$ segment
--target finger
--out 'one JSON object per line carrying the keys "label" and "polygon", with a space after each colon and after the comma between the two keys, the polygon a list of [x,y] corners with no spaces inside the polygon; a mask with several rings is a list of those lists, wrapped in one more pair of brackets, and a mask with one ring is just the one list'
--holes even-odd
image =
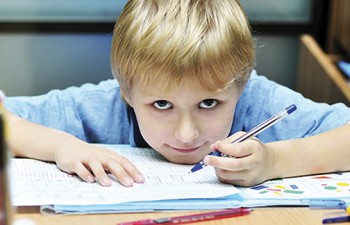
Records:
{"label": "finger", "polygon": [[232,184],[236,186],[246,187],[251,186],[252,186],[252,184],[248,182],[247,181],[247,180],[239,178],[235,179],[225,179],[221,177],[218,176],[218,178],[220,181],[220,182]]}
{"label": "finger", "polygon": [[[129,176],[137,183],[144,183],[145,179],[145,178],[142,174],[136,167],[135,165],[130,162],[127,158],[121,157],[116,161],[124,168],[124,169]],[[113,170],[113,168],[109,168],[112,170]]]}
{"label": "finger", "polygon": [[121,184],[127,187],[129,187],[133,186],[134,182],[134,179],[128,174],[123,166],[119,163],[113,160],[109,160],[106,165],[108,169],[117,179]]}
{"label": "finger", "polygon": [[223,140],[219,141],[217,141],[209,146],[212,151],[219,150],[219,146],[218,148],[219,143],[231,143],[233,142],[245,133],[246,132],[237,132]]}
{"label": "finger", "polygon": [[[127,178],[124,178],[126,183],[131,183],[131,186],[134,182],[139,183],[144,183],[145,179],[141,172],[137,169],[135,165],[125,157],[117,154],[114,152],[110,151],[109,159],[104,163],[105,167],[117,177],[121,172],[124,173],[124,172],[128,174],[128,176],[127,177],[131,177],[131,181],[133,182],[128,181]],[[120,167],[114,167],[117,165],[114,165],[119,163]],[[120,176],[125,177],[127,176],[123,175]]]}
{"label": "finger", "polygon": [[231,143],[238,139],[239,138],[246,133],[241,131],[240,131],[238,132],[237,132],[228,137],[223,141],[226,143]]}
{"label": "finger", "polygon": [[219,168],[215,168],[216,175],[221,179],[226,180],[224,181],[235,180],[243,180],[247,178],[246,175],[248,170],[239,170],[237,171],[227,170]]}
{"label": "finger", "polygon": [[111,185],[111,181],[102,165],[100,161],[95,158],[93,158],[88,161],[88,165],[91,170],[95,176],[98,182],[103,186],[109,186]]}
{"label": "finger", "polygon": [[72,170],[67,173],[71,173],[70,174],[74,173],[76,174],[85,181],[89,183],[91,183],[95,182],[95,179],[93,175],[81,162],[76,162],[78,163],[75,163]]}
{"label": "finger", "polygon": [[266,180],[263,176],[259,176],[259,172],[258,174],[257,171],[248,170],[244,170],[237,172],[227,171],[229,170],[216,169],[216,174],[218,178],[221,182],[233,184],[239,186],[250,186],[255,185]]}
{"label": "finger", "polygon": [[216,151],[217,149],[217,143],[218,141],[210,145],[211,152],[212,151]]}
{"label": "finger", "polygon": [[212,156],[208,156],[210,155],[206,156],[205,155],[204,162],[207,165],[209,165],[219,169],[233,171],[240,171],[249,168],[249,165],[250,161],[249,157],[239,158],[220,157]]}
{"label": "finger", "polygon": [[[216,172],[216,174],[219,180],[224,183],[228,183],[235,184],[242,183],[245,179],[245,177],[240,173],[234,173],[234,172],[223,174],[224,172],[224,170],[217,169]],[[227,172],[226,170],[225,172]]]}
{"label": "finger", "polygon": [[254,153],[254,149],[256,149],[258,148],[257,143],[259,142],[256,142],[251,139],[238,143],[231,143],[221,142],[217,143],[217,150],[224,154],[230,156],[237,158],[245,157],[250,155]]}

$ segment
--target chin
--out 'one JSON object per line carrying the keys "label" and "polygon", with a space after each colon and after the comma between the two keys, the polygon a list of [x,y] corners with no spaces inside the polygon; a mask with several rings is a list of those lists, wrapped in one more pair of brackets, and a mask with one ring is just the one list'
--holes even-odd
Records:
{"label": "chin", "polygon": [[163,155],[168,161],[173,163],[180,164],[194,164],[202,160],[204,158],[200,158],[197,156],[198,157],[193,156],[195,157],[189,157],[188,155],[180,156],[179,155],[175,156],[168,156],[170,157]]}

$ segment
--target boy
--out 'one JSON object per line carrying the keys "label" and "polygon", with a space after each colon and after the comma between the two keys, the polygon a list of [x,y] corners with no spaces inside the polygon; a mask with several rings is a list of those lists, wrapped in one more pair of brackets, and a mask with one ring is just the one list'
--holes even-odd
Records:
{"label": "boy", "polygon": [[[97,85],[87,84],[80,87],[72,87],[62,91],[54,90],[43,96],[8,98],[5,103],[9,112],[11,144],[15,155],[56,162],[61,169],[69,173],[75,173],[88,182],[97,181],[106,186],[112,184],[105,171],[113,173],[121,184],[128,186],[145,181],[143,176],[132,163],[125,158],[101,147],[87,143],[128,144],[141,147],[150,146],[173,163],[193,164],[203,159],[206,164],[215,167],[219,181],[242,186],[250,186],[272,178],[295,176],[344,170],[349,170],[350,144],[349,133],[350,109],[343,104],[330,105],[315,103],[295,92],[257,75],[253,69],[255,56],[252,36],[247,19],[237,0],[129,0],[115,25],[111,54],[112,71],[118,83],[114,80],[104,81]],[[255,137],[237,144],[230,144],[235,138],[291,104],[295,104],[299,109],[287,118]],[[207,156],[214,149],[233,157]]]}

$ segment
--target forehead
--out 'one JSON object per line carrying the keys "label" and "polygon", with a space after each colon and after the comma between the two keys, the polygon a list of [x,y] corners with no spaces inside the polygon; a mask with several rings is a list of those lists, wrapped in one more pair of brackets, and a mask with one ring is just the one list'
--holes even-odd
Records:
{"label": "forehead", "polygon": [[225,74],[215,74],[209,71],[202,70],[200,71],[188,71],[185,73],[174,73],[169,71],[163,70],[152,70],[154,71],[144,72],[133,77],[132,82],[131,88],[135,86],[144,92],[152,93],[156,93],[171,94],[178,91],[178,89],[189,87],[195,91],[201,90],[202,91],[213,93],[221,92],[233,84],[239,76],[234,76]]}
{"label": "forehead", "polygon": [[133,83],[132,92],[134,95],[136,94],[143,97],[171,98],[175,96],[181,95],[185,92],[187,96],[182,96],[190,98],[190,97],[207,98],[213,96],[213,97],[218,95],[227,93],[233,90],[238,90],[238,89],[235,83],[228,85],[223,88],[217,88],[213,84],[212,89],[202,85],[201,83],[195,82],[189,79],[185,79],[176,84],[172,83],[165,83],[158,80],[153,80],[148,82],[148,85],[146,85],[139,80],[135,80]]}

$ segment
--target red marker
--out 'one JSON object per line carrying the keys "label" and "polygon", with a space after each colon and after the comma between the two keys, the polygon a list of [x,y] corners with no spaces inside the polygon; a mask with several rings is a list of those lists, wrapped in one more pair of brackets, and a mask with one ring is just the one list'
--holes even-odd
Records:
{"label": "red marker", "polygon": [[183,216],[165,218],[141,220],[129,222],[119,223],[119,225],[162,225],[179,224],[183,224],[199,222],[212,220],[216,220],[225,218],[229,218],[247,215],[248,214],[252,211],[251,209],[243,208],[233,208],[235,209],[230,209],[210,212],[204,213],[194,214]]}

